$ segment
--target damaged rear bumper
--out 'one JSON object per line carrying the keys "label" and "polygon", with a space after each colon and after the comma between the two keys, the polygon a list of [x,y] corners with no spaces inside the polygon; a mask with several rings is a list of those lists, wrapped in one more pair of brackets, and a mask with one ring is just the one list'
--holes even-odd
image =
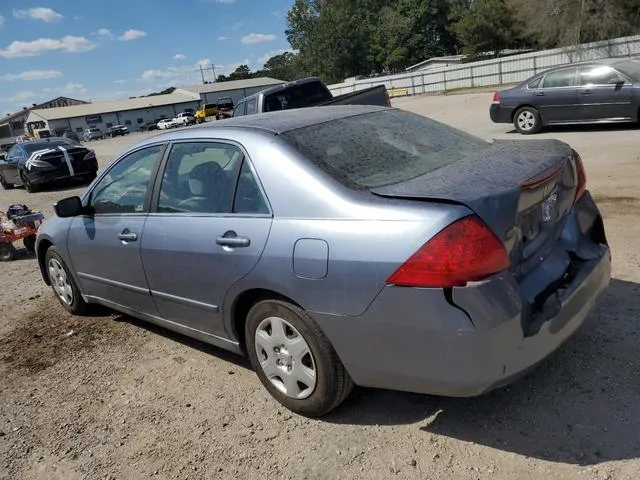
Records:
{"label": "damaged rear bumper", "polygon": [[362,386],[458,397],[476,396],[512,382],[533,368],[561,346],[584,322],[609,285],[611,274],[611,254],[605,238],[600,215],[590,196],[586,194],[571,214],[573,223],[568,229],[562,248],[575,248],[570,268],[553,285],[553,290],[528,298],[528,293],[510,272],[504,272],[485,281],[448,291],[390,286],[385,287],[364,314],[358,317],[334,316],[311,312],[331,342],[355,383]]}

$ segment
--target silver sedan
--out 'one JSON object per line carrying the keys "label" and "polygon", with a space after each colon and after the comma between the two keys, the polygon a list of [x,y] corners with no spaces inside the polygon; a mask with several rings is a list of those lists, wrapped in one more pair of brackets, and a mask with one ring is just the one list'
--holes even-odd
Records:
{"label": "silver sedan", "polygon": [[293,411],[308,416],[325,415],[345,399],[354,385],[454,396],[475,396],[513,381],[560,346],[581,325],[610,281],[610,255],[600,213],[586,187],[586,178],[579,154],[559,141],[485,141],[423,117],[396,109],[364,106],[337,106],[293,110],[238,118],[158,135],[128,150],[105,169],[82,196],[63,199],[55,205],[56,214],[39,231],[36,248],[44,281],[51,285],[59,302],[69,311],[79,315],[100,304],[237,353],[247,354],[262,384],[276,400]]}

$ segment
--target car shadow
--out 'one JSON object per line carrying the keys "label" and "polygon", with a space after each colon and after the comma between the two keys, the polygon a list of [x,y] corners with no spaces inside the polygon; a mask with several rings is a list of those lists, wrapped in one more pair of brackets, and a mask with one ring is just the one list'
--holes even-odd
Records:
{"label": "car shadow", "polygon": [[[539,133],[541,134],[548,133],[565,133],[606,132],[629,131],[638,131],[638,124],[632,123],[604,123],[596,124],[584,124],[562,125],[545,126]],[[505,132],[510,134],[521,135],[515,129]],[[531,136],[535,137],[536,135]]]}
{"label": "car shadow", "polygon": [[[179,343],[187,347],[195,349],[206,354],[211,355],[237,366],[248,370],[252,370],[248,357],[236,354],[192,338],[183,335],[164,328],[130,316],[122,314],[116,314],[115,321],[127,323],[138,328],[144,329],[156,335],[160,335],[168,339]],[[103,314],[108,311],[112,314],[115,313],[105,308]]]}
{"label": "car shadow", "polygon": [[528,376],[508,387],[474,398],[448,398],[365,389],[358,391],[323,421],[340,424],[379,425],[417,424],[420,431],[486,446],[503,451],[554,462],[583,465],[640,457],[640,353],[637,323],[640,316],[640,287],[637,283],[614,279],[600,306],[594,310],[587,322],[568,342]]}

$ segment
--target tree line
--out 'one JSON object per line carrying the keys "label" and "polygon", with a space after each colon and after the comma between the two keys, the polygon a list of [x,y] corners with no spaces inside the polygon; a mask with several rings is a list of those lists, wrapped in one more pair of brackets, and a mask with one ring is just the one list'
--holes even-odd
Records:
{"label": "tree line", "polygon": [[321,77],[326,83],[336,83],[353,76],[400,72],[410,66],[435,56],[466,54],[472,59],[489,55],[497,56],[502,50],[517,48],[553,48],[640,33],[640,0],[296,0],[287,15],[286,37],[295,53],[288,52],[270,58],[261,70],[253,72],[244,64],[227,76],[219,76],[217,80],[222,81],[264,76],[287,80],[313,75]]}

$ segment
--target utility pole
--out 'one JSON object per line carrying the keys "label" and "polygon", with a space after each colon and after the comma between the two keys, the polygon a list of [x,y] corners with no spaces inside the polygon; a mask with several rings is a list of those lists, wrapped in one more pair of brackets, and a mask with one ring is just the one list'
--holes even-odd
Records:
{"label": "utility pole", "polygon": [[199,65],[202,81],[203,84],[205,84],[204,72],[203,71],[202,65]]}
{"label": "utility pole", "polygon": [[216,67],[214,64],[210,64],[207,66],[203,66],[204,65],[199,65],[199,70],[201,75],[202,83],[204,84],[206,83],[205,78],[205,71],[207,72],[211,71],[213,76],[213,83],[217,82],[216,81]]}

